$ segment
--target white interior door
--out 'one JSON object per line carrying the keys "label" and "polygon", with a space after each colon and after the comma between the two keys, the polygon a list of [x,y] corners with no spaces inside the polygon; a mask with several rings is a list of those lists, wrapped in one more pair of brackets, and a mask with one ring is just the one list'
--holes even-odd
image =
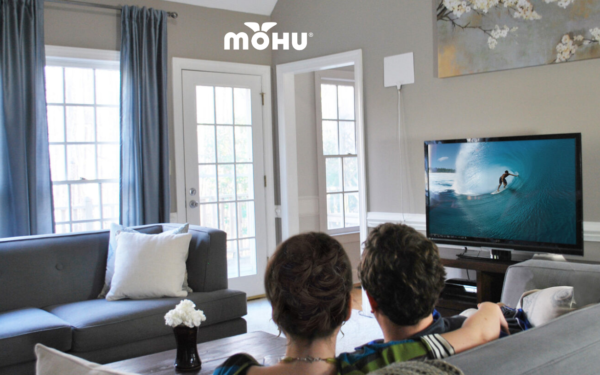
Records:
{"label": "white interior door", "polygon": [[263,277],[267,260],[266,197],[263,150],[263,122],[261,106],[261,77],[252,75],[213,73],[185,70],[182,75],[183,99],[185,171],[187,221],[192,224],[221,229],[227,233],[227,253],[229,288],[245,291],[249,297],[264,294]]}

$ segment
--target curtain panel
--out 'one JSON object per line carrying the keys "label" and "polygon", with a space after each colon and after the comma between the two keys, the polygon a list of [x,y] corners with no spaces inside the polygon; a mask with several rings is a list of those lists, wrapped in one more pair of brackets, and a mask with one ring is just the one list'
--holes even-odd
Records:
{"label": "curtain panel", "polygon": [[0,207],[0,237],[24,236],[28,235],[52,233],[54,229],[52,191],[50,171],[44,73],[45,65],[44,26],[43,19],[44,15],[43,0],[0,0]]}
{"label": "curtain panel", "polygon": [[167,15],[165,11],[128,6],[124,6],[121,15],[122,26],[121,53],[121,127],[122,135],[121,158],[121,224],[128,226],[149,224],[169,221],[170,211],[168,130],[167,103]]}

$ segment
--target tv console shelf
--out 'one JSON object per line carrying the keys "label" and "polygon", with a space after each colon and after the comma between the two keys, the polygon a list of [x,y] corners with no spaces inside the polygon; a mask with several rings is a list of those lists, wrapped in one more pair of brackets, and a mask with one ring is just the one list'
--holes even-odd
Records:
{"label": "tv console shelf", "polygon": [[[500,302],[502,290],[505,274],[509,266],[518,263],[517,261],[501,261],[484,258],[478,259],[450,259],[442,258],[442,264],[446,267],[470,270],[475,270],[477,277],[477,303],[488,301],[493,302]],[[469,308],[477,308],[476,304],[453,299],[439,298],[436,308],[442,316],[448,316],[455,315]]]}

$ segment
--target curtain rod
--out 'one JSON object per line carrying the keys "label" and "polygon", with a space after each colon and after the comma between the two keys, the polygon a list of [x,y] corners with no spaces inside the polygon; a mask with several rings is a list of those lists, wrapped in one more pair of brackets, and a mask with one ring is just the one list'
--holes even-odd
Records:
{"label": "curtain rod", "polygon": [[[49,2],[62,4],[66,4],[84,6],[100,8],[108,9],[112,9],[120,11],[122,10],[122,7],[103,4],[93,3],[71,0],[44,0],[45,2]],[[167,12],[168,16],[174,19],[178,18],[178,13],[174,12]]]}

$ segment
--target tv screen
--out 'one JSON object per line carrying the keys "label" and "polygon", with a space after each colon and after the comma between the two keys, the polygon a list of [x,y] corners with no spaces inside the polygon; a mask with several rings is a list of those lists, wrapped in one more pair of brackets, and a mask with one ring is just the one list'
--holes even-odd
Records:
{"label": "tv screen", "polygon": [[583,255],[582,175],[581,170],[581,134],[550,135],[429,141],[425,142],[427,236],[438,243],[566,254]]}

